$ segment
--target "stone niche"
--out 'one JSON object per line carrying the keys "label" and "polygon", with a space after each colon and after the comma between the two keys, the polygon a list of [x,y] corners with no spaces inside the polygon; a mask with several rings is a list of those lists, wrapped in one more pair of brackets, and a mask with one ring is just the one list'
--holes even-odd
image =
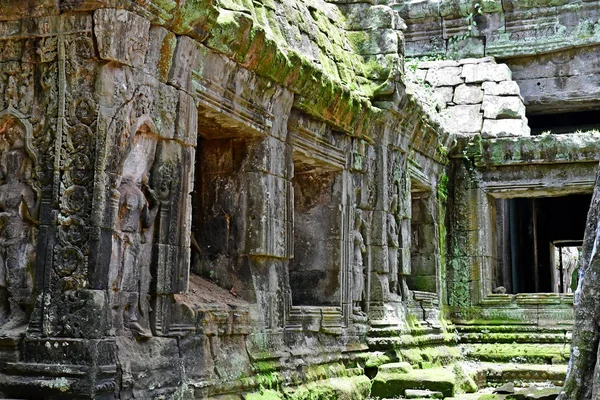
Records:
{"label": "stone niche", "polygon": [[349,180],[346,166],[346,157],[342,150],[349,142],[347,137],[335,133],[324,125],[308,119],[303,114],[293,114],[290,124],[289,140],[292,150],[293,177],[291,183],[293,202],[290,213],[293,217],[293,228],[290,232],[293,245],[292,257],[289,263],[289,279],[292,295],[292,305],[297,306],[319,306],[336,307],[336,313],[340,313],[340,307],[348,302],[348,291],[345,283],[349,272],[347,237],[348,217],[347,197]]}

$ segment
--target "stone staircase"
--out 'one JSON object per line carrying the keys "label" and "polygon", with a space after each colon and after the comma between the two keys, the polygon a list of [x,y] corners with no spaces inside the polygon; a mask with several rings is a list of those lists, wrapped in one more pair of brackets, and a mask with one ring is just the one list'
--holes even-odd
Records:
{"label": "stone staircase", "polygon": [[[402,362],[381,365],[377,374],[372,380],[371,397],[380,399],[404,397],[412,390],[429,391],[429,396],[423,397],[448,399],[452,398],[466,400],[519,399],[518,392],[504,395],[492,393],[494,389],[480,390],[491,386],[496,387],[507,382],[515,382],[520,386],[533,393],[543,394],[543,399],[553,399],[559,392],[558,388],[563,384],[567,369],[566,365],[521,364],[513,363],[482,363],[460,362],[447,366],[423,369],[414,369],[407,363]],[[539,391],[536,388],[536,383],[549,390]],[[530,396],[529,398],[539,398]]]}
{"label": "stone staircase", "polygon": [[[453,326],[446,329],[430,329],[412,332],[413,342],[399,335],[394,338],[370,338],[370,345],[382,349],[381,344],[394,339],[397,343],[395,354],[381,353],[370,360],[368,375],[372,378],[371,395],[372,399],[411,398],[432,398],[470,400],[484,400],[555,399],[565,379],[570,350],[569,346],[570,336],[564,329],[558,327],[502,326],[472,326]],[[494,393],[494,389],[509,382],[518,388],[514,393]],[[438,356],[440,352],[453,356],[447,357]],[[443,336],[447,340],[436,340]]]}

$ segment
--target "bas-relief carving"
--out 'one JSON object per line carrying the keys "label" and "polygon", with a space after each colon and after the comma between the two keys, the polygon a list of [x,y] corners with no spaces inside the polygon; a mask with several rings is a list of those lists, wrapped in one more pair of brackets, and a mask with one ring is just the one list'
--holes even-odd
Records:
{"label": "bas-relief carving", "polygon": [[34,164],[36,159],[33,152],[26,143],[27,139],[26,126],[17,118],[6,115],[0,118],[0,303],[1,331],[7,331],[24,325],[28,320],[32,298],[32,278],[37,228],[37,216],[39,205],[39,196],[33,180]]}
{"label": "bas-relief carving", "polygon": [[355,215],[354,226],[352,234],[353,246],[352,271],[353,284],[352,289],[353,317],[356,321],[362,319],[364,316],[361,305],[365,295],[365,270],[364,257],[367,251],[365,241],[361,231],[364,225],[362,210],[356,208]]}
{"label": "bas-relief carving", "polygon": [[387,241],[388,253],[390,293],[398,293],[398,248],[400,247],[399,238],[399,234],[397,216],[398,198],[396,194],[394,194],[391,201],[390,210],[387,215]]}
{"label": "bas-relief carving", "polygon": [[125,159],[118,189],[118,213],[114,233],[109,283],[112,296],[113,324],[116,329],[129,329],[134,336],[145,338],[152,336],[149,323],[149,314],[150,310],[148,298],[150,290],[150,268],[152,248],[152,229],[160,204],[157,195],[149,186],[150,179],[149,175],[154,162],[157,143],[157,138],[152,134],[148,125],[142,125],[133,136],[132,148]]}

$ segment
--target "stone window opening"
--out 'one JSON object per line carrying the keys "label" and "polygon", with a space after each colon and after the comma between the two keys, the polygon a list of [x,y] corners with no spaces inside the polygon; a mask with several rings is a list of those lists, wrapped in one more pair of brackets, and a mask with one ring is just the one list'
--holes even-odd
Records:
{"label": "stone window opening", "polygon": [[598,119],[598,114],[599,110],[594,110],[590,111],[568,112],[562,113],[550,114],[528,115],[528,124],[531,129],[531,135],[539,135],[547,133],[560,134],[572,133],[578,131],[583,131],[596,130],[600,129],[600,123]]}
{"label": "stone window opening", "polygon": [[248,138],[225,138],[212,136],[208,138],[199,137],[197,146],[195,170],[195,184],[193,201],[192,248],[191,271],[196,274],[244,298],[253,298],[251,277],[241,265],[240,256],[244,238],[240,226],[240,221],[234,217],[244,212],[242,168],[249,147],[253,146],[253,140]]}
{"label": "stone window opening", "polygon": [[294,251],[289,266],[289,276],[292,295],[292,305],[297,306],[340,306],[342,297],[341,273],[342,259],[342,228],[343,208],[341,202],[343,190],[343,172],[331,165],[307,158],[298,152],[294,152],[293,160],[294,176],[292,180],[293,192],[293,235]]}
{"label": "stone window opening", "polygon": [[576,279],[577,259],[583,238],[587,214],[591,198],[590,194],[579,194],[566,196],[496,199],[496,210],[497,252],[498,256],[495,280],[492,290],[495,293],[519,294],[524,293],[572,293],[572,279]]}

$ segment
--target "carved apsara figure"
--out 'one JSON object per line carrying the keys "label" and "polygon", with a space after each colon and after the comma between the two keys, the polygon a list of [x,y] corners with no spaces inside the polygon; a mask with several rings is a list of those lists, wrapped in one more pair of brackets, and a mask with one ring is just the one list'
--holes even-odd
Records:
{"label": "carved apsara figure", "polygon": [[398,205],[398,197],[394,194],[392,197],[390,211],[387,215],[387,230],[388,252],[389,273],[390,293],[398,293],[398,249],[400,246],[398,224],[396,220],[396,212]]}
{"label": "carved apsara figure", "polygon": [[124,163],[123,173],[119,187],[118,218],[113,245],[113,255],[111,279],[111,286],[114,293],[113,300],[113,308],[117,309],[117,324],[129,329],[137,337],[145,338],[153,336],[149,327],[149,303],[147,298],[150,287],[150,266],[152,246],[152,227],[158,211],[159,202],[154,192],[148,185],[148,177],[154,158],[157,140],[142,129],[136,133],[132,149]]}
{"label": "carved apsara figure", "polygon": [[0,156],[0,175],[2,182],[0,186],[0,305],[4,320],[1,330],[6,331],[24,325],[27,321],[27,314],[26,309],[31,301],[32,285],[30,274],[35,253],[34,242],[34,231],[36,223],[36,194],[31,185],[32,161],[25,148],[23,130],[13,121],[9,121],[0,128],[3,150]]}
{"label": "carved apsara figure", "polygon": [[366,252],[365,242],[361,232],[361,229],[364,223],[361,210],[357,209],[355,213],[355,223],[353,233],[353,262],[352,266],[353,282],[353,293],[352,297],[354,310],[353,309],[354,314],[362,315],[361,304],[363,297],[365,276],[363,256]]}

